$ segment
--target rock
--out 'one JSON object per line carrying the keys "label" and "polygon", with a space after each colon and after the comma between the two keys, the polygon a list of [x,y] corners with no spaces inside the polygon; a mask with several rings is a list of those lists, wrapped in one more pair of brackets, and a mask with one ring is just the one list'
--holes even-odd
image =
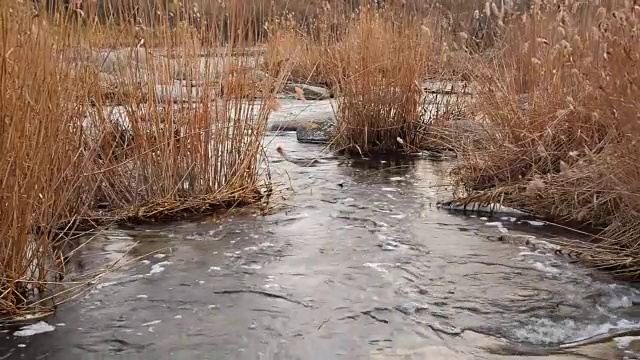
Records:
{"label": "rock", "polygon": [[301,143],[306,143],[325,144],[329,142],[333,135],[335,127],[335,117],[333,116],[328,116],[303,122],[297,127],[296,131],[297,141]]}
{"label": "rock", "polygon": [[287,83],[283,89],[286,93],[295,94],[296,92],[296,88],[300,88],[303,92],[305,99],[310,100],[323,100],[330,99],[331,95],[329,90],[323,87],[304,84],[294,83]]}
{"label": "rock", "polygon": [[300,127],[304,122],[305,121],[297,120],[278,120],[274,121],[269,121],[268,131],[297,131],[298,127]]}
{"label": "rock", "polygon": [[97,67],[102,72],[120,78],[124,77],[137,82],[141,82],[146,81],[147,77],[146,65],[147,67],[147,56],[152,56],[143,48],[127,48],[104,51],[91,51],[86,60]]}

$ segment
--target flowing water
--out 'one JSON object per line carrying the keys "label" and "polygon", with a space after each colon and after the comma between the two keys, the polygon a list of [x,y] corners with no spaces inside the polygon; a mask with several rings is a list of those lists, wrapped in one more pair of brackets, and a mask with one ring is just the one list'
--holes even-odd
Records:
{"label": "flowing water", "polygon": [[[114,228],[89,243],[80,255],[89,270],[121,257],[131,264],[106,276],[84,299],[61,307],[40,334],[30,336],[6,331],[0,345],[0,359],[262,359],[499,359],[511,357],[493,355],[482,348],[504,339],[520,343],[547,344],[570,340],[622,327],[640,326],[640,313],[635,308],[640,292],[631,285],[613,282],[552,255],[488,239],[488,235],[534,231],[540,239],[553,230],[534,222],[525,223],[509,218],[465,217],[434,208],[433,203],[448,194],[440,175],[450,164],[426,161],[358,160],[325,159],[310,168],[279,160],[275,148],[279,143],[294,156],[319,156],[322,146],[297,144],[294,133],[269,135],[268,151],[273,177],[290,188],[272,199],[282,207],[267,217],[240,210],[224,217],[138,228]],[[580,352],[597,359],[634,358],[630,351],[624,355],[611,343],[584,349]],[[547,356],[548,358],[581,359],[580,354]]]}

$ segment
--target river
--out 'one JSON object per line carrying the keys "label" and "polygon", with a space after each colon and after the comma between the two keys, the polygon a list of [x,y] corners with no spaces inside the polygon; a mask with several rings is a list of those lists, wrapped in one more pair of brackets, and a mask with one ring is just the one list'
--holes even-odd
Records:
{"label": "river", "polygon": [[[417,161],[325,159],[313,167],[302,167],[280,159],[275,149],[278,144],[295,156],[320,156],[323,146],[296,143],[295,133],[269,134],[267,144],[273,177],[284,187],[272,201],[279,207],[267,217],[239,209],[224,217],[210,217],[194,221],[133,228],[112,228],[88,244],[80,255],[89,270],[121,257],[132,264],[105,276],[86,297],[59,308],[56,315],[46,320],[53,330],[32,336],[17,336],[6,330],[0,345],[0,359],[92,359],[96,358],[145,359],[509,359],[488,352],[482,347],[498,343],[498,337],[519,343],[550,344],[595,334],[614,328],[640,326],[640,314],[635,305],[640,299],[640,291],[632,285],[614,282],[552,255],[488,239],[488,235],[530,233],[542,238],[559,234],[549,226],[522,222],[506,217],[488,219],[455,214],[435,208],[436,201],[449,195],[441,174],[451,163],[423,160]],[[617,349],[629,341],[620,341],[618,347],[608,344],[591,346],[571,355],[553,355],[546,358],[583,359],[581,353],[597,359],[634,358],[632,352]]]}

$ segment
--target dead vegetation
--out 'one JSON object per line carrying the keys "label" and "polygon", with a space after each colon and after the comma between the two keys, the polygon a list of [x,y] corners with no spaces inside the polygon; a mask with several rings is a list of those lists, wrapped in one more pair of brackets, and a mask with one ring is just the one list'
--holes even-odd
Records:
{"label": "dead vegetation", "polygon": [[444,66],[453,52],[443,39],[449,39],[448,20],[438,12],[431,16],[421,16],[436,6],[422,7],[409,12],[397,7],[376,8],[366,5],[357,9],[331,2],[325,2],[311,25],[299,25],[293,15],[277,18],[269,24],[269,39],[264,63],[274,70],[286,59],[291,61],[290,77],[295,81],[328,87],[336,98],[337,116],[336,136],[332,143],[334,149],[360,154],[386,152],[413,152],[435,144],[426,135],[434,125],[427,120],[455,114],[451,99],[427,95],[423,89],[423,81],[428,78],[455,78],[454,66]]}
{"label": "dead vegetation", "polygon": [[[572,244],[583,254],[585,263],[597,268],[605,268],[625,278],[637,278],[640,270],[638,247],[638,182],[640,174],[637,160],[639,132],[638,61],[640,50],[637,34],[640,8],[636,1],[611,0],[595,1],[570,0],[514,1],[462,1],[385,3],[384,8],[363,8],[355,12],[334,9],[334,3],[326,3],[319,11],[313,29],[301,26],[290,17],[271,24],[266,61],[274,69],[282,59],[291,59],[294,79],[332,87],[338,107],[337,132],[333,144],[338,149],[348,148],[358,153],[394,150],[454,149],[458,156],[458,164],[452,173],[457,183],[456,197],[467,202],[499,202],[557,222],[591,225],[607,229],[587,244]],[[463,100],[435,96],[426,100],[419,83],[426,78],[466,81],[472,96]],[[419,120],[435,108],[426,122]]]}
{"label": "dead vegetation", "polygon": [[[192,18],[167,25],[168,9],[159,9],[158,18],[122,17],[110,23],[88,15],[81,21],[32,15],[28,4],[1,2],[0,133],[0,226],[1,257],[0,312],[9,316],[49,311],[32,305],[35,296],[56,280],[62,257],[55,245],[60,225],[97,224],[125,220],[166,219],[259,201],[270,192],[260,192],[259,156],[268,113],[274,106],[276,93],[286,75],[297,81],[328,86],[336,96],[338,118],[334,148],[359,153],[448,148],[456,151],[460,162],[453,173],[462,201],[499,202],[550,219],[607,227],[592,243],[576,245],[586,263],[635,280],[639,275],[638,228],[640,169],[638,165],[640,47],[636,33],[640,8],[634,1],[524,1],[484,2],[470,9],[469,2],[405,2],[376,9],[342,1],[312,3],[285,14],[243,0],[217,14],[215,6],[207,10],[215,26]],[[453,97],[425,93],[424,79],[468,80],[474,87],[471,105]],[[255,71],[259,61],[236,56],[268,36],[266,54],[260,66],[270,77]],[[108,72],[94,61],[98,47],[114,53],[109,62],[119,69]],[[199,54],[224,44],[215,61],[203,60]]]}
{"label": "dead vegetation", "polygon": [[639,133],[638,118],[640,111],[638,80],[640,75],[638,64],[640,49],[636,29],[640,20],[640,8],[631,1],[588,2],[572,1],[536,1],[531,12],[517,17],[501,30],[500,54],[490,62],[476,64],[475,80],[479,88],[474,111],[485,120],[482,141],[467,141],[454,144],[462,160],[455,173],[469,201],[501,201],[506,205],[527,210],[533,214],[557,221],[577,222],[607,227],[605,231],[594,239],[593,243],[578,246],[586,262],[594,267],[605,268],[625,277],[636,279],[640,270],[637,224],[639,205],[638,188],[640,172],[637,159]]}
{"label": "dead vegetation", "polygon": [[[175,48],[168,28],[156,28],[156,34],[164,34],[163,54],[147,48],[144,37],[114,36],[112,46],[105,49],[105,38],[90,27],[75,23],[52,23],[42,14],[34,16],[30,4],[2,2],[0,6],[1,21],[0,60],[0,192],[0,312],[5,319],[50,313],[51,307],[41,299],[60,280],[63,257],[55,243],[80,225],[91,227],[121,221],[169,219],[259,202],[269,196],[258,166],[269,106],[284,77],[263,77],[248,69],[259,61],[233,55],[235,48],[245,48],[244,39],[252,37],[246,9],[241,6],[227,8],[228,26],[237,37],[231,39],[221,53],[210,61],[200,57],[198,32],[186,38]],[[124,38],[127,48],[117,50]],[[264,103],[249,101],[256,98],[265,99]],[[114,107],[114,97],[120,106]]]}

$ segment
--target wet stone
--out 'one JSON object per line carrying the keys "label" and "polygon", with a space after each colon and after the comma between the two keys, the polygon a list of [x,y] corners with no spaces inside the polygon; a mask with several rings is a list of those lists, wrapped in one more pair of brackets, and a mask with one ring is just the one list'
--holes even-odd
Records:
{"label": "wet stone", "polygon": [[284,92],[292,94],[296,94],[296,88],[301,89],[304,97],[307,100],[325,100],[331,97],[329,90],[323,87],[304,84],[294,83],[287,83],[284,87]]}
{"label": "wet stone", "polygon": [[331,115],[327,115],[321,118],[310,120],[300,124],[296,130],[297,141],[301,143],[307,143],[324,144],[329,142],[333,134],[335,127],[335,118],[332,113]]}

